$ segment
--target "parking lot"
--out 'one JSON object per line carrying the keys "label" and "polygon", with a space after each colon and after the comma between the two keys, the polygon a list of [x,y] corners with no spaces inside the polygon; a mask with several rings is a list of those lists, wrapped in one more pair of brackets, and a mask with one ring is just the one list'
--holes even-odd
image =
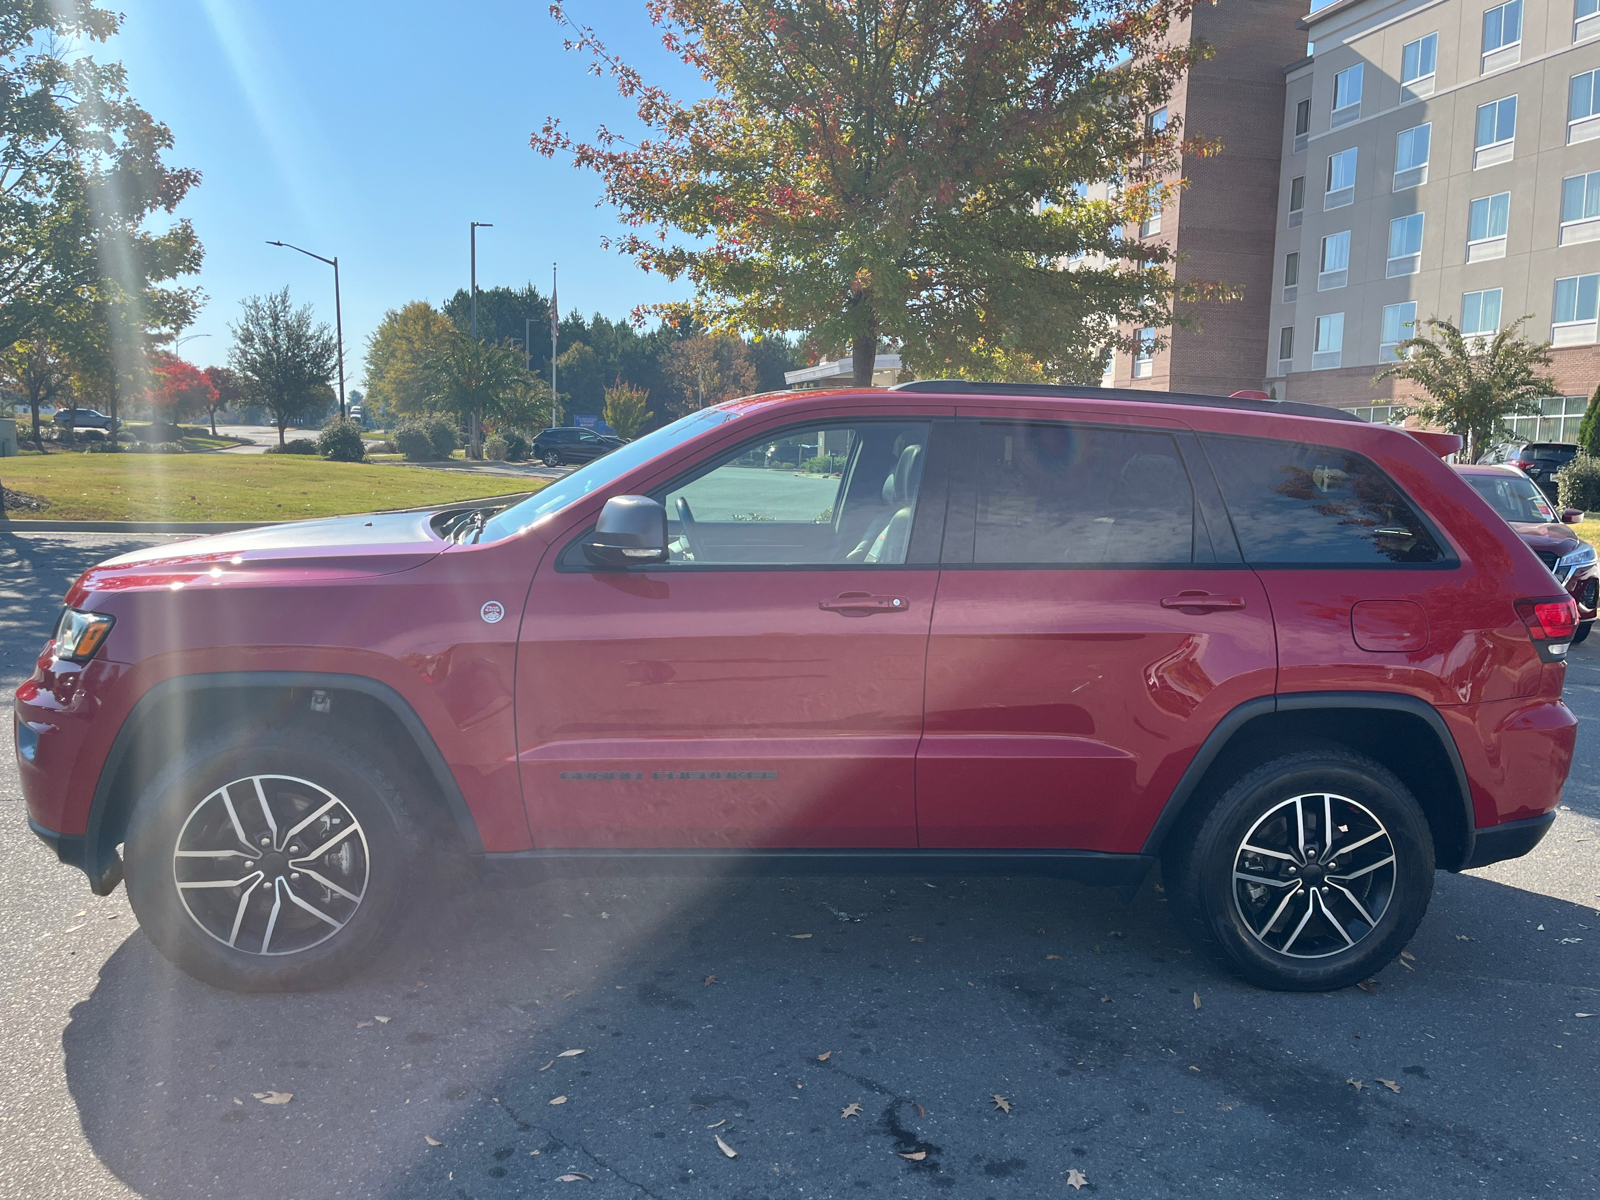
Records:
{"label": "parking lot", "polygon": [[[549,1194],[604,1197],[1063,1196],[1081,1172],[1084,1193],[1110,1197],[1595,1195],[1600,1096],[1600,637],[1573,650],[1567,700],[1584,721],[1562,812],[1550,836],[1529,858],[1438,880],[1433,906],[1409,953],[1365,990],[1287,996],[1244,986],[1176,934],[1155,874],[1129,904],[1110,891],[1030,878],[597,878],[486,890],[419,876],[412,920],[379,967],[338,989],[309,995],[247,997],[211,990],[170,967],[135,928],[123,891],[99,900],[28,833],[10,749],[0,756],[0,1008],[8,1052],[0,1061],[0,1195],[11,1197],[433,1197],[466,1200]],[[0,532],[0,683],[8,694],[27,674],[71,578],[94,561],[154,539]]]}

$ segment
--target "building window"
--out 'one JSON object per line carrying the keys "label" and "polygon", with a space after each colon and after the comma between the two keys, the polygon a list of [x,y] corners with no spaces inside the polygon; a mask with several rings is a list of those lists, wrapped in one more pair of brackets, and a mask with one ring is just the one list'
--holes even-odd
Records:
{"label": "building window", "polygon": [[1509,419],[1514,438],[1526,441],[1536,441],[1576,443],[1588,400],[1586,396],[1549,397],[1540,402],[1541,415]]}
{"label": "building window", "polygon": [[1359,119],[1364,68],[1364,64],[1359,63],[1343,71],[1336,73],[1334,80],[1333,112],[1331,118],[1331,127],[1336,128]]}
{"label": "building window", "polygon": [[1297,291],[1299,268],[1299,252],[1289,252],[1285,258],[1283,297],[1285,303],[1293,302],[1297,296]]}
{"label": "building window", "polygon": [[1477,169],[1507,161],[1512,157],[1516,127],[1517,97],[1513,95],[1479,106],[1477,110],[1475,146],[1473,167]]}
{"label": "building window", "polygon": [[1466,261],[1473,262],[1504,257],[1506,253],[1510,192],[1471,200],[1469,214],[1469,238],[1467,246]]}
{"label": "building window", "polygon": [[1149,202],[1150,206],[1148,214],[1140,221],[1140,237],[1147,237],[1161,232],[1162,204],[1158,196],[1152,195]]}
{"label": "building window", "polygon": [[1385,277],[1391,278],[1415,274],[1420,271],[1420,259],[1424,226],[1424,214],[1420,212],[1392,219],[1390,223],[1388,257]]}
{"label": "building window", "polygon": [[1316,317],[1312,366],[1313,370],[1338,368],[1341,364],[1344,323],[1344,312]]}
{"label": "building window", "polygon": [[1600,0],[1576,0],[1574,20],[1573,42],[1579,42],[1600,34]]}
{"label": "building window", "polygon": [[1154,340],[1156,330],[1152,327],[1140,329],[1136,336],[1136,348],[1133,366],[1133,378],[1147,378],[1153,375]]}
{"label": "building window", "polygon": [[[1311,112],[1311,99],[1300,100],[1296,107],[1293,151],[1298,152],[1304,149],[1308,141]],[[1600,4],[1600,0],[1595,1]]]}
{"label": "building window", "polygon": [[1562,246],[1600,239],[1600,171],[1563,179],[1559,242]]}
{"label": "building window", "polygon": [[1373,423],[1403,426],[1405,418],[1410,413],[1405,405],[1390,404],[1358,407],[1347,410],[1361,419]]}
{"label": "building window", "polygon": [[[1153,146],[1155,140],[1166,129],[1168,122],[1168,110],[1164,107],[1146,116],[1145,129],[1147,141]],[[1152,161],[1151,153],[1147,151],[1142,158],[1147,165]]]}
{"label": "building window", "polygon": [[1280,329],[1280,334],[1278,352],[1278,369],[1280,374],[1287,374],[1292,369],[1294,334],[1294,326],[1285,326]]}
{"label": "building window", "polygon": [[1600,273],[1557,279],[1555,285],[1551,342],[1556,345],[1586,344],[1596,341],[1597,319],[1600,315]]}
{"label": "building window", "polygon": [[1509,0],[1509,2],[1490,9],[1484,13],[1483,24],[1481,72],[1485,73],[1515,64],[1520,60],[1520,50],[1522,15],[1522,0]]}
{"label": "building window", "polygon": [[1350,248],[1350,230],[1322,237],[1318,291],[1324,291],[1345,287],[1348,281],[1349,252]]}
{"label": "building window", "polygon": [[1496,288],[1463,294],[1461,331],[1464,336],[1486,337],[1498,332],[1500,324],[1502,289]]}
{"label": "building window", "polygon": [[1357,167],[1357,149],[1353,147],[1329,157],[1324,204],[1325,211],[1353,204]]}
{"label": "building window", "polygon": [[1406,44],[1402,51],[1402,100],[1432,94],[1435,79],[1438,34],[1432,33]]}
{"label": "building window", "polygon": [[1291,180],[1290,191],[1288,224],[1290,228],[1297,227],[1302,224],[1305,201],[1305,176],[1300,176]]}
{"label": "building window", "polygon": [[1386,306],[1382,309],[1382,322],[1379,352],[1379,362],[1395,362],[1401,357],[1395,352],[1398,344],[1412,337],[1415,329],[1417,304],[1414,300]]}
{"label": "building window", "polygon": [[1427,171],[1430,153],[1431,122],[1400,131],[1397,137],[1397,144],[1393,190],[1398,191],[1421,185],[1427,181]]}
{"label": "building window", "polygon": [[1569,86],[1569,112],[1567,140],[1569,144],[1591,140],[1600,136],[1600,71],[1590,71],[1572,77]]}

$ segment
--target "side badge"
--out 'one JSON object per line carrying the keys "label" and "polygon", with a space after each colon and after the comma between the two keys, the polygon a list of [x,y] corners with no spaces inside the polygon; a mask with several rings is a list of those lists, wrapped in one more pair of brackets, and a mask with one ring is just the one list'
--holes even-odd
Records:
{"label": "side badge", "polygon": [[480,614],[484,622],[492,624],[497,623],[503,619],[505,612],[503,605],[497,601],[488,601],[481,607]]}

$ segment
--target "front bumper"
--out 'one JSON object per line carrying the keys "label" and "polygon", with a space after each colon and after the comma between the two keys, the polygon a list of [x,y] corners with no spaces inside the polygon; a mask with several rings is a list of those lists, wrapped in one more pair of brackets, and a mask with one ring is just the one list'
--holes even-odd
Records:
{"label": "front bumper", "polygon": [[88,861],[87,840],[84,835],[64,834],[48,829],[29,816],[29,827],[51,851],[61,863],[75,867],[89,875],[92,891],[99,896],[110,895],[122,878],[122,860],[114,850],[110,852],[108,861],[97,866],[96,871],[91,871]]}

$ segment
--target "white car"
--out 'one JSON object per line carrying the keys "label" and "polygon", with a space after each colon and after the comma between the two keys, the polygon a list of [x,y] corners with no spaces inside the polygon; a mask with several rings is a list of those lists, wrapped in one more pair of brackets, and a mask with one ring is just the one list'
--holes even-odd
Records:
{"label": "white car", "polygon": [[97,410],[81,408],[76,410],[64,409],[56,410],[52,418],[55,423],[61,425],[71,425],[75,428],[84,429],[92,428],[101,429],[110,429],[113,419]]}

